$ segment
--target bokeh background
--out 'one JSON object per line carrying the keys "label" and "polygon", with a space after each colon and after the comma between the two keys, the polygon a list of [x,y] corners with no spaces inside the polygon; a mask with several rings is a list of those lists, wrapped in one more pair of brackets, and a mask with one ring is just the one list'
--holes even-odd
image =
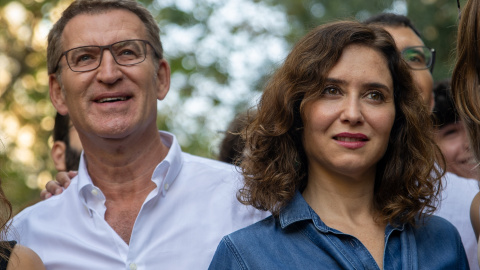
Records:
{"label": "bokeh background", "polygon": [[[313,27],[323,23],[341,19],[363,20],[374,14],[385,11],[407,15],[422,33],[427,46],[437,49],[437,58],[434,74],[436,80],[449,77],[453,66],[458,12],[456,0],[294,0],[146,0],[142,2],[155,16],[160,26],[166,57],[172,68],[172,85],[167,98],[158,104],[158,127],[176,134],[184,151],[197,155],[215,158],[218,152],[217,148],[227,126],[236,114],[255,104],[269,75],[284,58],[295,42]],[[39,200],[39,191],[55,174],[50,156],[55,110],[48,99],[48,79],[46,67],[46,37],[50,28],[71,0],[34,0],[12,1],[0,0],[0,174],[7,197],[11,200],[16,211]]]}

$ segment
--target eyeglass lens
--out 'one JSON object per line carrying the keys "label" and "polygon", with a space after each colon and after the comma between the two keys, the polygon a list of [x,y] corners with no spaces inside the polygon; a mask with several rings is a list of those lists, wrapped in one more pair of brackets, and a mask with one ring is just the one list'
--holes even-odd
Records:
{"label": "eyeglass lens", "polygon": [[116,62],[120,65],[125,65],[125,66],[137,64],[145,60],[146,56],[146,45],[144,41],[138,40],[130,40],[126,41],[122,41],[106,46],[87,46],[75,48],[67,52],[66,56],[68,64],[73,71],[81,72],[82,71],[87,71],[95,69],[99,66],[102,58],[103,50],[108,49],[110,50]]}
{"label": "eyeglass lens", "polygon": [[410,67],[410,68],[415,69],[425,69],[429,68],[432,63],[432,57],[433,59],[432,53],[430,49],[426,47],[409,47],[411,48],[407,48],[402,51],[402,56],[403,58]]}

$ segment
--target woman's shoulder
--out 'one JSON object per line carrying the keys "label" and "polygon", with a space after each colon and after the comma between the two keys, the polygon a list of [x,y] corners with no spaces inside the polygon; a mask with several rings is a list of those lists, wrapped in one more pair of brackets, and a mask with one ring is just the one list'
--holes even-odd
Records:
{"label": "woman's shoulder", "polygon": [[424,233],[427,231],[434,233],[442,233],[454,232],[458,234],[458,232],[454,225],[447,220],[442,217],[434,215],[428,215],[430,216],[425,216],[421,219],[417,219],[417,223],[415,227],[416,230],[421,232]]}
{"label": "woman's shoulder", "polygon": [[[441,217],[433,215],[431,216],[427,216],[417,221],[416,225],[412,227],[415,237],[415,243],[417,256],[419,260],[419,265],[424,265],[430,267],[427,269],[468,269],[468,262],[461,238],[456,228],[448,221]],[[442,258],[435,261],[433,258]]]}
{"label": "woman's shoulder", "polygon": [[277,219],[271,215],[264,219],[246,227],[236,231],[228,235],[229,238],[235,241],[247,241],[255,239],[258,241],[258,236],[265,236],[270,234],[276,231],[275,229],[278,225],[278,219]]}
{"label": "woman's shoulder", "polygon": [[7,270],[44,270],[45,268],[40,258],[34,251],[27,247],[17,244],[12,250],[7,268]]}
{"label": "woman's shoulder", "polygon": [[461,238],[459,233],[455,226],[444,218],[433,215],[429,215],[417,220],[415,225],[411,227],[417,243],[417,246],[423,246],[427,247],[433,245],[441,245],[462,246]]}

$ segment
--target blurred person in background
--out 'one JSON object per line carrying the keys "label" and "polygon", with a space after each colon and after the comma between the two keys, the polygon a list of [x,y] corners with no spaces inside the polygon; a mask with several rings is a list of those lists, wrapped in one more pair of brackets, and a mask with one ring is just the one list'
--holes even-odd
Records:
{"label": "blurred person in background", "polygon": [[237,165],[239,164],[245,145],[240,133],[248,124],[249,120],[253,118],[255,113],[254,110],[247,110],[247,111],[237,114],[231,122],[228,127],[226,131],[223,139],[220,144],[219,151],[218,159],[221,161],[232,164]]}
{"label": "blurred person in background", "polygon": [[60,172],[63,171],[77,171],[78,169],[81,154],[83,149],[79,136],[68,115],[62,115],[57,112],[55,119],[55,123],[53,133],[53,144],[51,154],[56,170]]}
{"label": "blurred person in background", "polygon": [[441,216],[443,215],[456,226],[460,233],[470,262],[470,268],[475,270],[479,268],[476,258],[477,257],[478,247],[474,241],[478,239],[479,227],[474,223],[478,218],[478,206],[480,199],[478,194],[479,186],[479,172],[477,163],[470,148],[470,142],[467,136],[465,127],[455,107],[451,93],[450,86],[450,80],[444,80],[436,83],[434,88],[435,100],[435,107],[433,113],[436,133],[435,134],[435,141],[439,146],[446,161],[446,169],[448,172],[445,178],[446,187],[442,193],[442,199],[444,200],[441,205],[452,209],[448,212],[442,211],[446,208],[441,208],[436,212]]}
{"label": "blurred person in background", "polygon": [[[51,150],[51,154],[54,165],[58,173],[64,172],[72,178],[75,176],[79,166],[80,158],[83,148],[79,136],[68,115],[62,115],[57,112],[55,118],[55,122],[53,132],[53,145]],[[45,189],[40,194],[41,199],[47,199],[53,195]],[[70,183],[70,180],[62,184],[63,188],[67,188]],[[61,194],[62,188],[58,186],[58,191],[54,191],[53,194]]]}
{"label": "blurred person in background", "polygon": [[[468,179],[474,179],[478,180],[479,176],[477,169],[477,164],[470,149],[470,144],[467,137],[465,128],[458,114],[454,104],[450,89],[451,84],[450,80],[444,80],[435,83],[434,88],[435,106],[433,112],[433,116],[435,128],[435,140],[445,158],[447,171]],[[464,196],[466,192],[459,192],[458,196]],[[478,182],[472,181],[474,187]]]}

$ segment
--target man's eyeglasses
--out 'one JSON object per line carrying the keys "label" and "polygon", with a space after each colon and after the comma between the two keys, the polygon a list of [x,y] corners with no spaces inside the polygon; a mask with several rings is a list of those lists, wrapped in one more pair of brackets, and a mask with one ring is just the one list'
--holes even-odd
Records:
{"label": "man's eyeglasses", "polygon": [[416,46],[412,47],[408,47],[402,50],[401,54],[403,59],[404,59],[411,69],[416,70],[430,69],[430,71],[434,71],[433,70],[435,59],[435,50],[429,48],[425,46]]}
{"label": "man's eyeglasses", "polygon": [[153,49],[153,47],[147,40],[126,40],[103,46],[83,46],[67,50],[68,51],[63,52],[58,62],[60,62],[62,56],[65,56],[68,65],[73,72],[85,72],[94,70],[100,66],[102,59],[104,49],[108,49],[111,53],[116,63],[123,66],[129,66],[138,64],[142,62],[146,59],[147,50],[146,45],[149,44]]}

